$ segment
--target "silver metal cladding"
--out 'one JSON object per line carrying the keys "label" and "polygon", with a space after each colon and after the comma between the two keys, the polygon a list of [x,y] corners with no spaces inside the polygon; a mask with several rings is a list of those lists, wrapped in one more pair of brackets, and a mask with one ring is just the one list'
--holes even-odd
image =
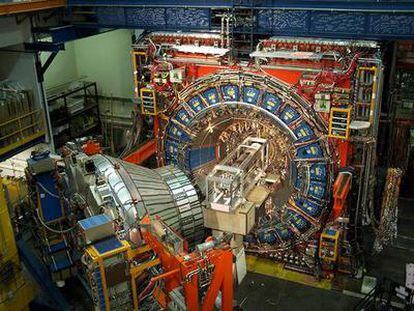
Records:
{"label": "silver metal cladding", "polygon": [[[198,194],[188,178],[181,170],[171,165],[153,170],[126,162],[106,155],[99,154],[89,157],[95,163],[95,179],[88,178],[89,187],[82,187],[86,192],[89,188],[93,195],[85,196],[89,198],[88,203],[100,207],[94,210],[97,213],[105,212],[115,218],[120,219],[125,230],[136,227],[138,221],[147,213],[152,217],[159,217],[191,243],[198,243],[202,240],[204,235],[203,216]],[[108,199],[108,190],[104,198],[102,194],[102,188],[109,189],[112,198]],[[84,174],[84,180],[88,177]]]}

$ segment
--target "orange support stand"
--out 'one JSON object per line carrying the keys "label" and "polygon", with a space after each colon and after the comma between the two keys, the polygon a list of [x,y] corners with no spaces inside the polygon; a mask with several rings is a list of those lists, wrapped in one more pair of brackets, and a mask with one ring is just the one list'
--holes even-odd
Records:
{"label": "orange support stand", "polygon": [[352,174],[349,172],[340,172],[337,177],[334,184],[333,189],[334,204],[332,214],[334,220],[340,216],[345,207],[348,194],[350,190],[351,186]]}
{"label": "orange support stand", "polygon": [[338,151],[339,155],[340,167],[347,167],[349,164],[349,160],[351,157],[352,150],[352,146],[350,142],[347,140],[337,139],[337,143]]}
{"label": "orange support stand", "polygon": [[[165,286],[164,291],[170,292],[182,286],[183,287],[187,310],[190,311],[207,311],[214,310],[215,302],[221,290],[222,311],[229,311],[233,310],[233,279],[232,275],[233,255],[231,249],[228,245],[220,245],[216,247],[205,250],[202,254],[200,252],[186,253],[179,253],[175,252],[169,247],[162,242],[162,237],[158,237],[156,230],[152,230],[151,221],[147,215],[141,222],[142,234],[146,243],[150,246],[157,255],[165,272],[161,275],[154,278],[155,279],[163,278]],[[210,283],[203,299],[199,296],[199,273],[210,271]],[[158,224],[166,226],[163,222],[157,220]]]}
{"label": "orange support stand", "polygon": [[216,267],[214,271],[211,284],[206,293],[202,306],[201,311],[208,311],[214,309],[215,302],[220,290],[222,294],[222,310],[233,310],[233,300],[232,267],[232,260],[233,256],[231,251],[227,251],[220,256],[219,262],[216,261]]}
{"label": "orange support stand", "polygon": [[[215,303],[221,289],[222,296],[221,302],[223,311],[233,310],[233,296],[232,273],[232,254],[230,250],[226,252],[224,252],[214,259],[210,260],[214,263],[214,270],[211,282],[205,295],[201,307],[199,301],[200,301],[198,283],[198,275],[194,275],[191,279],[184,283],[184,291],[186,299],[187,309],[190,311],[195,310],[207,311],[214,310]],[[196,265],[191,265],[185,269],[186,273],[190,273],[196,269]]]}

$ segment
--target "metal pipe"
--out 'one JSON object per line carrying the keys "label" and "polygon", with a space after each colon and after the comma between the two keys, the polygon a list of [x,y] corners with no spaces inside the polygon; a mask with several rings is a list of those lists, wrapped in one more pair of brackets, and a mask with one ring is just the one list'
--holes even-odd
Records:
{"label": "metal pipe", "polygon": [[151,279],[150,283],[154,283],[159,280],[169,277],[176,274],[180,272],[180,269],[177,268],[177,269],[172,270],[162,274],[156,276],[152,278]]}
{"label": "metal pipe", "polygon": [[[46,135],[49,147],[51,152],[54,152],[55,150],[54,140],[53,135],[53,129],[51,121],[50,116],[47,97],[45,89],[43,84],[44,83],[39,81],[40,79],[38,71],[36,71],[37,75],[37,79],[38,89],[41,96],[41,105],[43,109],[45,117],[45,119],[47,127],[46,131],[47,135]],[[36,64],[41,62],[38,53],[34,53],[35,60]]]}
{"label": "metal pipe", "polygon": [[216,241],[214,240],[210,240],[212,241],[205,242],[197,245],[196,247],[199,252],[203,252],[207,250],[215,247],[216,243]]}
{"label": "metal pipe", "polygon": [[226,22],[226,47],[229,48],[230,48],[230,23],[231,15],[227,15]]}
{"label": "metal pipe", "polygon": [[221,39],[221,47],[224,47],[224,14],[221,18],[221,33],[220,31]]}

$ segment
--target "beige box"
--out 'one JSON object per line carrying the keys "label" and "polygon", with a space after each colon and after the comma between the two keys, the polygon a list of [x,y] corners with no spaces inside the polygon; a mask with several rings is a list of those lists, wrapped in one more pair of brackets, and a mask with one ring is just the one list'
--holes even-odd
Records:
{"label": "beige box", "polygon": [[232,212],[224,212],[207,208],[204,209],[204,225],[209,228],[226,232],[229,232],[243,235],[247,235],[255,224],[255,204],[251,202],[247,202],[237,208]]}

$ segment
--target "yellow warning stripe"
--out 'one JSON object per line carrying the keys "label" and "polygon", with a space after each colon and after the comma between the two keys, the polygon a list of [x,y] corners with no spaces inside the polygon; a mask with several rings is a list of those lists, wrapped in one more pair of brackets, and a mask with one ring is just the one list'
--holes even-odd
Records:
{"label": "yellow warning stripe", "polygon": [[285,269],[282,263],[278,263],[267,259],[249,255],[246,256],[247,269],[248,271],[269,276],[310,286],[323,289],[330,290],[332,287],[331,281],[326,279],[318,281],[312,276],[307,274],[302,273]]}

